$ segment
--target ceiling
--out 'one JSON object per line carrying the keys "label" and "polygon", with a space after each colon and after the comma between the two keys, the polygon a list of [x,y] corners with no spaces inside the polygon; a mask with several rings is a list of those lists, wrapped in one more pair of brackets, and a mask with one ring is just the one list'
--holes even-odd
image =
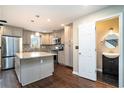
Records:
{"label": "ceiling", "polygon": [[[81,16],[88,15],[86,14],[92,13],[96,11],[97,11],[109,6],[90,6],[68,5],[7,5],[3,6],[0,6],[0,15],[1,19],[5,19],[8,23],[8,25],[11,25],[21,27],[29,30],[43,32],[49,32],[55,30],[61,29],[62,28],[61,24],[65,24],[65,25],[70,23]],[[36,17],[34,16],[38,15],[41,17]],[[34,22],[31,22],[31,20],[34,20]],[[50,20],[48,23],[48,19]]]}

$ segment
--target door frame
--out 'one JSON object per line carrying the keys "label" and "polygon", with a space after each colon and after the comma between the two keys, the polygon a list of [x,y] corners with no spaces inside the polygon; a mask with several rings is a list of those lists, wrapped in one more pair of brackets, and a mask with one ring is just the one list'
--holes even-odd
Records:
{"label": "door frame", "polygon": [[[103,17],[99,19],[98,18],[95,22],[95,26],[96,26],[96,22],[103,20],[110,19],[114,17],[119,17],[119,54],[120,52],[119,61],[119,78],[118,76],[119,81],[118,79],[119,83],[118,86],[120,87],[124,87],[124,73],[123,75],[124,71],[123,72],[124,68],[124,62],[123,64],[124,56],[123,58],[124,54],[124,47],[123,49],[124,45],[123,41],[124,42],[123,38],[124,36],[124,31],[123,33],[124,28],[123,23],[124,25],[123,21],[124,19],[122,11],[121,13],[117,13],[109,16]],[[96,28],[95,31],[96,33]],[[96,68],[97,70],[97,67]]]}

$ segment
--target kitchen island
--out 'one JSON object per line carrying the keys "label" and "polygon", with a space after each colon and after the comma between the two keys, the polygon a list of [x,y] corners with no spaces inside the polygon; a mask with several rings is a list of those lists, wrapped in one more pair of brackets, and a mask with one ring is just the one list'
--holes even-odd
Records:
{"label": "kitchen island", "polygon": [[54,61],[53,56],[57,54],[45,52],[22,52],[20,53],[16,53],[15,64],[15,71],[18,79],[22,86],[29,84],[36,81],[40,80],[49,76],[53,75],[54,69]]}

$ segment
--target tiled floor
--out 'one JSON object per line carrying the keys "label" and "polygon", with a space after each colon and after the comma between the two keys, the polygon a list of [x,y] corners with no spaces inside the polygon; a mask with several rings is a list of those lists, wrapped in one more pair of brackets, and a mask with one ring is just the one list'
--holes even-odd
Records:
{"label": "tiled floor", "polygon": [[101,72],[97,72],[97,78],[99,81],[107,83],[112,85],[118,87],[118,76],[114,76],[109,74],[104,74]]}

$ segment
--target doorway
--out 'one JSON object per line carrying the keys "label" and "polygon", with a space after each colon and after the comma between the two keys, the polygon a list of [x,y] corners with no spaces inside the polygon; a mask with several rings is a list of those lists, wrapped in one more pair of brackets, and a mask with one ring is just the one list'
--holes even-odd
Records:
{"label": "doorway", "polygon": [[115,16],[113,17],[107,18],[96,22],[96,50],[97,56],[96,54],[97,64],[97,79],[98,81],[112,85],[116,87],[118,87],[119,83],[119,59],[120,51],[119,53],[120,48],[119,39],[120,38],[119,35],[120,28],[119,23],[119,16]]}

